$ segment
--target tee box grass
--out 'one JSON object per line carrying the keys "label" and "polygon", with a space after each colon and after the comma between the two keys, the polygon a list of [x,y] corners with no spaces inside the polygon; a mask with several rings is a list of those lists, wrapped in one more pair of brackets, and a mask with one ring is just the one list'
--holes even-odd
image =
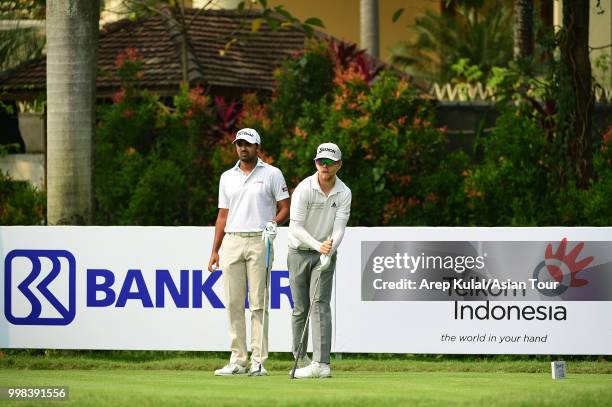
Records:
{"label": "tee box grass", "polygon": [[[347,359],[332,362],[333,379],[290,380],[288,376],[291,360],[271,360],[266,365],[271,373],[266,377],[249,377],[245,375],[226,377],[214,377],[212,371],[227,361],[221,358],[197,358],[189,357],[142,361],[124,361],[111,358],[69,357],[10,355],[0,358],[0,386],[68,386],[69,400],[57,403],[88,406],[109,405],[143,406],[154,405],[242,406],[249,405],[282,406],[353,406],[357,405],[394,406],[412,405],[427,406],[450,405],[536,405],[597,406],[612,405],[612,367],[608,361],[569,361],[566,380],[551,380],[549,361],[539,360],[497,361],[493,360],[444,360],[440,361]],[[15,405],[40,405],[38,401],[18,401]]]}

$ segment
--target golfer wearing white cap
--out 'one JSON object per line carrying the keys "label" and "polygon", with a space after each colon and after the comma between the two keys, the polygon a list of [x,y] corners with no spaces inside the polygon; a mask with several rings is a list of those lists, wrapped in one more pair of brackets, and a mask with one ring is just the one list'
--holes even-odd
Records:
{"label": "golfer wearing white cap", "polygon": [[[215,233],[212,251],[208,266],[210,273],[218,268],[220,260],[224,284],[225,304],[229,315],[231,343],[231,357],[228,365],[215,371],[215,375],[222,376],[246,373],[247,359],[245,312],[245,298],[248,284],[248,297],[251,314],[251,375],[266,375],[268,371],[262,366],[268,357],[267,322],[267,302],[265,298],[267,293],[266,246],[268,241],[271,247],[276,231],[277,224],[285,222],[289,214],[289,193],[281,171],[258,158],[258,152],[261,142],[259,134],[254,129],[246,128],[237,132],[234,142],[239,159],[235,166],[222,174],[219,187],[219,211],[215,226]],[[273,251],[270,250],[269,264],[272,265]]]}
{"label": "golfer wearing white cap", "polygon": [[[305,366],[295,371],[294,378],[322,378],[331,377],[330,360],[332,329],[330,302],[338,247],[341,243],[350,214],[351,198],[351,191],[336,175],[342,165],[342,156],[339,147],[332,143],[325,143],[318,146],[315,161],[317,172],[302,181],[296,188],[293,194],[290,213],[288,265],[291,291],[294,302],[292,318],[293,346],[294,357],[299,358]],[[306,343],[299,347],[310,306],[311,310],[313,346],[313,360],[310,364],[306,353],[308,334],[304,335]],[[302,354],[297,355],[299,348]]]}

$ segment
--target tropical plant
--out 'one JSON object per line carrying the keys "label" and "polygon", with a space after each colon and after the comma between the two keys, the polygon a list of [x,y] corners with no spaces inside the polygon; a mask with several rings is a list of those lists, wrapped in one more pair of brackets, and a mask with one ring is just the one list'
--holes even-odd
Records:
{"label": "tropical plant", "polygon": [[[420,99],[418,90],[405,81],[388,72],[372,69],[363,58],[363,54],[348,44],[318,43],[311,46],[305,53],[288,61],[277,77],[280,85],[270,105],[271,123],[278,120],[274,113],[279,110],[285,111],[284,130],[279,138],[281,150],[275,161],[283,170],[291,190],[302,179],[314,172],[312,158],[317,145],[323,142],[333,141],[342,148],[344,164],[339,177],[350,186],[355,196],[368,196],[365,200],[354,200],[350,223],[357,225],[393,225],[454,224],[465,205],[461,205],[463,192],[459,188],[467,161],[463,153],[449,154],[446,148],[446,137],[443,131],[432,126],[433,106],[426,100]],[[331,73],[331,82],[318,80],[316,89],[303,90],[299,85],[304,77],[309,77],[314,72],[327,79]],[[321,61],[329,59],[329,63],[318,63],[315,71],[300,61],[311,61],[314,55]]]}
{"label": "tropical plant", "polygon": [[462,58],[467,58],[484,73],[484,80],[488,76],[493,66],[505,66],[512,58],[512,13],[501,0],[496,0],[485,7],[481,7],[480,2],[469,2],[457,4],[455,15],[439,14],[429,11],[417,18],[415,24],[412,28],[416,35],[415,42],[402,42],[392,48],[392,62],[402,67],[409,73],[430,81],[446,82],[453,78],[451,66]]}
{"label": "tropical plant", "polygon": [[12,68],[25,61],[39,57],[43,55],[45,44],[44,25],[43,21],[45,17],[45,0],[14,0],[0,2],[0,71]]}
{"label": "tropical plant", "polygon": [[96,170],[96,199],[98,207],[96,218],[97,224],[120,225],[204,225],[212,223],[216,210],[216,184],[220,171],[212,158],[217,144],[225,135],[233,130],[234,106],[218,98],[215,107],[201,87],[189,88],[184,84],[170,106],[164,105],[157,96],[140,87],[139,79],[143,62],[135,49],[126,49],[119,54],[116,60],[117,72],[122,85],[114,95],[112,104],[100,106],[100,122],[97,133]]}
{"label": "tropical plant", "polygon": [[44,224],[45,218],[45,197],[44,193],[39,191],[26,181],[17,181],[13,180],[4,172],[0,171],[0,202],[0,225],[39,225]]}

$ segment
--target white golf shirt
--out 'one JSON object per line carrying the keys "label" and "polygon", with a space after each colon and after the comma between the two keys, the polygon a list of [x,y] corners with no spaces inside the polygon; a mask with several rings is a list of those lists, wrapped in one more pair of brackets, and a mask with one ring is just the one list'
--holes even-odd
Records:
{"label": "white golf shirt", "polygon": [[288,189],[281,171],[277,168],[258,159],[256,166],[247,176],[239,167],[240,161],[232,168],[224,172],[220,179],[218,208],[229,208],[225,232],[258,232],[263,230],[267,222],[271,221],[276,215],[276,202],[289,198]]}
{"label": "white golf shirt", "polygon": [[[349,218],[352,195],[350,190],[337,176],[334,186],[327,197],[323,192],[318,181],[318,174],[317,173],[305,179],[298,185],[293,193],[290,211],[290,224],[288,237],[289,247],[301,250],[319,250],[321,242],[327,240],[331,235],[334,239],[332,253],[338,247],[344,233],[344,229]],[[296,229],[296,223],[301,224],[307,233]]]}

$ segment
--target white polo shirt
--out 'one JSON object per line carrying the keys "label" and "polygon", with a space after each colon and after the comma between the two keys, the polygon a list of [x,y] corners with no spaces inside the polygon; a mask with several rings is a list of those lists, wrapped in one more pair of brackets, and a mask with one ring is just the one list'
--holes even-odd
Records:
{"label": "white polo shirt", "polygon": [[224,172],[220,179],[218,208],[229,208],[225,232],[258,232],[263,230],[267,222],[271,221],[276,215],[276,202],[289,198],[288,189],[281,171],[277,168],[258,159],[256,166],[247,176],[239,167],[240,161],[232,168]]}
{"label": "white polo shirt", "polygon": [[[317,172],[301,182],[293,192],[290,210],[290,220],[302,222],[307,232],[315,239],[322,242],[330,236],[336,219],[348,219],[350,215],[351,197],[351,191],[337,176],[334,187],[326,197],[319,184]],[[313,248],[298,239],[290,226],[288,237],[290,248],[304,250]]]}

